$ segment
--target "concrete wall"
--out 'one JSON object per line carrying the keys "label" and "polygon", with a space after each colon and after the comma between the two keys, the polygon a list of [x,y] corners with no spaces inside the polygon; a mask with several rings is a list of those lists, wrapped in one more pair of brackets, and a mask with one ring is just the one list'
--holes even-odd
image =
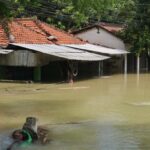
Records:
{"label": "concrete wall", "polygon": [[80,38],[81,39],[88,41],[89,43],[98,44],[108,47],[120,49],[125,50],[125,45],[123,41],[119,38],[110,33],[105,30],[101,28],[100,29],[98,34],[98,30],[95,26],[95,28],[93,28],[81,33],[75,34],[75,36]]}

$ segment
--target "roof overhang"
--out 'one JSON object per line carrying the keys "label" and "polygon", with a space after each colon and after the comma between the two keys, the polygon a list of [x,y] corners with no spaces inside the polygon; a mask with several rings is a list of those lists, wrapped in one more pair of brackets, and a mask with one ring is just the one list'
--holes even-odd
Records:
{"label": "roof overhang", "polygon": [[90,52],[103,54],[110,55],[125,55],[129,53],[128,51],[124,50],[109,48],[98,45],[90,44],[86,43],[88,44],[79,44],[81,45],[73,44],[65,44],[64,46],[73,48],[80,49],[85,51],[89,51]]}
{"label": "roof overhang", "polygon": [[96,54],[89,52],[84,51],[80,49],[70,48],[72,47],[67,47],[62,45],[48,44],[24,44],[12,43],[9,45],[11,45],[27,49],[38,52],[46,54],[57,57],[69,60],[87,61],[101,61],[107,59],[111,58],[110,57],[97,54]]}

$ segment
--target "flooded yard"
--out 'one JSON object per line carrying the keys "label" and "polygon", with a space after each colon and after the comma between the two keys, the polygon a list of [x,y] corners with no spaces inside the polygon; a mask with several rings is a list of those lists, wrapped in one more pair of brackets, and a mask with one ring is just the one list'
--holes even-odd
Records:
{"label": "flooded yard", "polygon": [[26,84],[4,83],[0,83],[0,150],[5,150],[6,145],[9,143],[9,136],[14,129],[21,128],[27,116],[36,116],[39,120],[39,124],[46,126],[50,131],[49,137],[53,140],[48,145],[44,146],[34,145],[26,149],[31,150],[92,150],[149,150],[150,148],[150,83],[150,74],[143,74],[139,76],[130,74],[126,76],[122,75],[117,75],[82,81],[75,82],[73,85],[67,84]]}

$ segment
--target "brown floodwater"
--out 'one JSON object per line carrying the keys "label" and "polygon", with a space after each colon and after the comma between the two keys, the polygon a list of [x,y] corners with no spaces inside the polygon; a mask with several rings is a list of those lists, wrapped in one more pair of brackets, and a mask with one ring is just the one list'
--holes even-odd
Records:
{"label": "brown floodwater", "polygon": [[25,149],[30,150],[92,150],[150,150],[150,74],[141,74],[139,76],[132,74],[126,76],[122,75],[116,75],[75,82],[73,85],[69,84],[27,84],[5,83],[0,83],[0,150],[6,150],[6,146],[11,143],[9,136],[14,129],[21,128],[27,116],[36,116],[39,120],[39,124],[43,125],[50,130],[49,137],[51,141],[48,145],[44,146],[36,145],[30,146]]}

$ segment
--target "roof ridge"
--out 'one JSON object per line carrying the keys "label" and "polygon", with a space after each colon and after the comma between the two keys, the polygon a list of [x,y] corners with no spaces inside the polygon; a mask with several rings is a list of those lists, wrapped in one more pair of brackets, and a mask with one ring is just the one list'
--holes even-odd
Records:
{"label": "roof ridge", "polygon": [[104,22],[99,22],[99,26],[100,25],[113,26],[119,27],[123,27],[123,24],[112,23]]}
{"label": "roof ridge", "polygon": [[53,44],[52,42],[48,40],[46,35],[39,34],[39,33],[34,31],[34,30],[31,29],[33,27],[35,27],[35,29],[36,31],[36,27],[37,29],[38,32],[38,28],[37,28],[36,24],[32,23],[27,24],[27,26],[29,25],[29,27],[32,26],[31,27],[31,28],[29,28],[28,27],[24,27],[22,24],[19,24],[23,22],[20,22],[20,23],[16,21],[11,21],[13,22],[9,24],[9,26],[11,30],[10,31],[12,32],[10,32],[14,37],[14,42],[17,43],[35,44]]}
{"label": "roof ridge", "polygon": [[37,19],[38,20],[34,20],[34,21],[38,27],[39,28],[47,35],[48,35],[48,36],[52,34],[49,33],[44,29],[43,28],[40,23],[41,23],[41,21]]}
{"label": "roof ridge", "polygon": [[[16,21],[13,21],[19,25],[32,31],[42,35],[46,35],[43,33],[43,34],[27,26],[22,24],[23,23],[18,22],[19,20]],[[33,19],[32,21],[34,21]],[[20,20],[21,21],[21,18]]]}
{"label": "roof ridge", "polygon": [[[31,29],[32,28],[27,27],[16,21],[14,21],[12,22],[18,25],[24,29],[28,30],[34,33],[39,34],[44,36],[44,34],[42,34]],[[11,32],[10,31],[10,33],[11,33]]]}
{"label": "roof ridge", "polygon": [[110,31],[103,26],[99,24],[95,23],[97,24],[90,25],[86,27],[80,29],[72,32],[74,34],[83,33],[81,32],[86,32],[86,31],[91,29],[94,28],[100,28],[104,30],[114,36],[120,39],[121,39],[121,38],[117,36],[118,35]]}
{"label": "roof ridge", "polygon": [[14,18],[13,20],[17,21],[28,20],[37,20],[37,18],[29,17],[27,18]]}
{"label": "roof ridge", "polygon": [[[41,23],[42,23],[48,26],[49,27],[53,28],[53,29],[68,35],[74,38],[76,38],[73,34],[69,33],[68,32],[58,28],[53,25],[47,23],[39,20],[40,22]],[[82,41],[79,39],[78,39],[78,40]]]}
{"label": "roof ridge", "polygon": [[[41,24],[43,24],[54,29],[55,30],[63,33],[67,35],[73,37],[71,38],[75,38],[79,40],[80,41],[84,41],[80,39],[75,37],[73,34],[69,33],[66,31],[64,31],[56,27],[55,26],[42,21],[36,18],[31,18],[33,17],[29,18],[31,17],[27,18],[15,18],[14,20],[18,22],[16,23],[18,23],[23,26],[33,31],[38,33],[39,34],[45,35],[46,34],[47,35],[53,35],[51,34],[44,29]],[[18,21],[22,21],[23,20],[27,20],[34,21],[38,27],[40,29],[41,29],[42,32],[45,33],[45,34],[43,34],[35,30],[30,28],[31,27],[27,27],[27,26],[20,23]]]}
{"label": "roof ridge", "polygon": [[[42,27],[42,23],[45,23],[41,21],[37,19],[38,20],[34,20],[34,21],[39,28],[47,35],[47,39],[48,37],[49,36],[54,36],[52,34],[48,32]],[[50,41],[55,44],[56,44],[56,42],[51,40]]]}

